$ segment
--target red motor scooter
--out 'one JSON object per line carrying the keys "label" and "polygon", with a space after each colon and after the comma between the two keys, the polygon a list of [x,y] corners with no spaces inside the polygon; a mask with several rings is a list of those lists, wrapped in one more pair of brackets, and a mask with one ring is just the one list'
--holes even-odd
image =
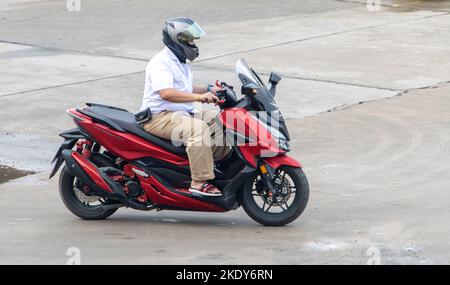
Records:
{"label": "red motor scooter", "polygon": [[124,206],[139,210],[163,209],[214,212],[223,212],[235,209],[242,205],[247,214],[256,221],[264,225],[279,226],[292,222],[303,212],[307,204],[309,195],[309,186],[300,163],[286,154],[289,150],[289,134],[283,118],[274,100],[276,85],[282,79],[278,74],[272,73],[269,80],[271,87],[267,88],[256,73],[241,59],[236,64],[236,72],[242,83],[242,98],[238,99],[232,87],[223,82],[219,86],[223,88],[218,94],[221,110],[216,119],[224,133],[228,143],[232,143],[232,150],[229,155],[215,163],[215,179],[208,182],[219,188],[223,194],[219,197],[207,197],[194,194],[188,191],[191,180],[188,159],[183,145],[179,146],[167,140],[148,134],[137,122],[134,114],[119,108],[97,104],[88,103],[86,108],[76,108],[67,110],[78,127],[64,132],[59,135],[65,139],[55,156],[55,165],[49,178],[53,177],[64,162],[65,166],[60,174],[59,187],[61,197],[67,208],[76,215],[84,219],[104,219],[111,215],[119,208]]}

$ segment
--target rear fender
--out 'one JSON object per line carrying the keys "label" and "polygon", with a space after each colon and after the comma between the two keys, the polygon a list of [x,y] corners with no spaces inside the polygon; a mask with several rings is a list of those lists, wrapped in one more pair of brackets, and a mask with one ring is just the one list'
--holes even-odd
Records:
{"label": "rear fender", "polygon": [[75,128],[68,130],[61,133],[58,135],[65,139],[57,151],[52,161],[53,164],[55,161],[55,164],[49,178],[52,178],[56,173],[61,166],[64,160],[62,156],[62,152],[67,149],[72,149],[78,140],[88,138],[88,135],[83,132],[78,128]]}

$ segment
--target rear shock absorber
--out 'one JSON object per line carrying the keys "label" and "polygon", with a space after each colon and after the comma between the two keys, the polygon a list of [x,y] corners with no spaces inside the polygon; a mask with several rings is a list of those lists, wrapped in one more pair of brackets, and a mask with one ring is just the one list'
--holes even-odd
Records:
{"label": "rear shock absorber", "polygon": [[77,148],[76,149],[78,153],[82,154],[86,159],[89,159],[91,155],[92,143],[91,141],[87,140],[81,140],[76,143]]}

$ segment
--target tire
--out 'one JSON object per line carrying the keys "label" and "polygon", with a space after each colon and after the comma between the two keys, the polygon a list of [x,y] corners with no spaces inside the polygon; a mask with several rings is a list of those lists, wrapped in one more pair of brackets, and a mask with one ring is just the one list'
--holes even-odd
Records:
{"label": "tire", "polygon": [[[295,187],[295,196],[292,202],[289,206],[286,211],[278,213],[265,212],[257,203],[254,199],[258,199],[253,189],[253,185],[258,177],[257,175],[250,181],[247,184],[240,192],[240,201],[246,213],[255,221],[265,226],[282,226],[291,223],[299,217],[305,209],[309,198],[309,185],[306,177],[301,168],[295,168],[282,166],[275,170],[278,171],[283,171],[290,177]],[[294,188],[293,186],[288,188]]]}
{"label": "tire", "polygon": [[[75,178],[68,170],[66,165],[62,170],[60,175],[59,184],[59,192],[62,200],[67,208],[75,215],[83,219],[88,220],[100,220],[105,219],[110,216],[116,212],[118,208],[104,210],[102,205],[91,206],[83,203],[77,196],[74,189],[74,182]],[[112,166],[110,161],[103,157],[93,154],[90,160],[94,164],[99,167]]]}

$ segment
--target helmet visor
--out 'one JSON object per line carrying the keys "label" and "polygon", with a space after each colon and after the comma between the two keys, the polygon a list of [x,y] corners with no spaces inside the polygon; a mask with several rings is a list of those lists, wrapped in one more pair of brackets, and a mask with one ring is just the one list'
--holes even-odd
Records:
{"label": "helmet visor", "polygon": [[186,42],[191,42],[194,40],[199,39],[205,36],[206,32],[195,22],[194,23],[187,27],[184,31],[179,33],[177,37],[179,41]]}

